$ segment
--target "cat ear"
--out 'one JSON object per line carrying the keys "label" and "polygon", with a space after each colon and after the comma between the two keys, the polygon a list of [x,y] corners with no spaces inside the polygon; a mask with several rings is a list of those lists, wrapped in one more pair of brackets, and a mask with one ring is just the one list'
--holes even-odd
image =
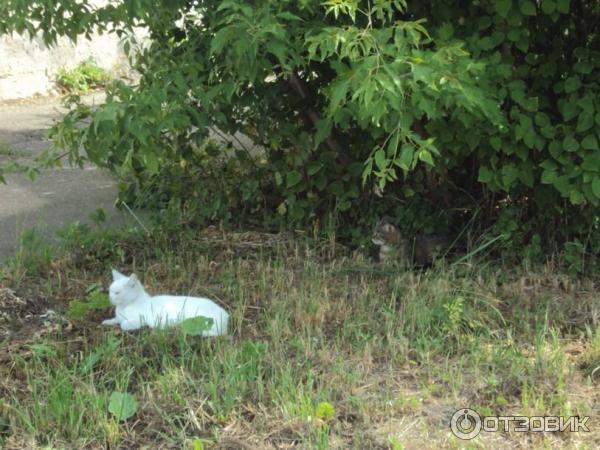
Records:
{"label": "cat ear", "polygon": [[131,274],[129,278],[128,285],[133,286],[135,286],[138,282],[139,281],[136,275],[135,274]]}
{"label": "cat ear", "polygon": [[126,278],[124,277],[126,276],[116,270],[114,269],[112,269],[112,273],[113,281],[115,281],[122,278]]}

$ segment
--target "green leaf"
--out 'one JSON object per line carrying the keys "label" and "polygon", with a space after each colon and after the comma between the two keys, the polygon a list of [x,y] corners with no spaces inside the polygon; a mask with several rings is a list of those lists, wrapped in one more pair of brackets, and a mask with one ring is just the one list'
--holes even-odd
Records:
{"label": "green leaf", "polygon": [[554,169],[547,169],[542,172],[541,179],[541,183],[544,184],[552,184],[558,175]]}
{"label": "green leaf", "polygon": [[332,129],[332,124],[331,120],[327,119],[320,119],[316,124],[316,132],[314,136],[315,148],[329,137],[331,133]]}
{"label": "green leaf", "polygon": [[523,15],[530,16],[535,16],[537,12],[535,5],[530,1],[528,0],[523,1],[523,0],[521,2],[521,4],[520,9],[523,14]]}
{"label": "green leaf", "polygon": [[561,194],[566,195],[566,194],[569,190],[570,185],[569,182],[569,176],[567,175],[560,175],[562,176],[558,176],[553,180],[552,184]]}
{"label": "green leaf", "polygon": [[568,102],[570,103],[565,103],[562,109],[562,111],[563,117],[565,121],[568,121],[577,116],[579,109],[579,107],[574,103]]}
{"label": "green leaf", "polygon": [[413,163],[414,151],[414,147],[409,144],[404,144],[402,147],[399,158],[396,159],[395,163],[401,168],[406,171],[411,170]]}
{"label": "green leaf", "polygon": [[587,171],[592,172],[600,172],[600,151],[594,151],[592,152],[588,152],[584,155],[583,159],[583,163],[581,164],[581,168]]}
{"label": "green leaf", "polygon": [[117,391],[113,391],[110,397],[108,408],[110,413],[119,421],[126,420],[131,417],[136,413],[138,407],[135,398],[131,395],[127,393],[122,393]]}
{"label": "green leaf", "polygon": [[556,8],[559,13],[565,14],[569,13],[570,7],[570,0],[557,0],[556,4]]}
{"label": "green leaf", "polygon": [[519,169],[519,180],[528,187],[532,188],[535,182],[534,175],[531,165],[527,163],[523,163]]}
{"label": "green leaf", "polygon": [[[507,37],[509,41],[516,42],[520,39],[521,33],[519,28],[511,28],[507,34]],[[512,74],[512,69],[511,67],[510,73]]]}
{"label": "green leaf", "polygon": [[535,123],[540,127],[545,127],[549,125],[550,125],[550,120],[547,114],[546,114],[542,112],[537,112],[534,117],[535,117]]}
{"label": "green leaf", "polygon": [[512,1],[510,0],[498,0],[493,3],[495,7],[496,11],[502,18],[506,18],[512,6]]}
{"label": "green leaf", "polygon": [[540,131],[542,135],[543,136],[548,139],[554,139],[556,135],[556,129],[555,127],[551,125],[547,125],[547,126],[542,127]]}
{"label": "green leaf", "polygon": [[204,447],[203,442],[201,439],[197,438],[195,438],[193,442],[193,450],[204,450]]}
{"label": "green leaf", "polygon": [[579,144],[577,140],[572,136],[574,135],[568,134],[564,139],[562,145],[565,150],[570,152],[575,151],[579,148]]}
{"label": "green leaf", "polygon": [[530,149],[534,147],[536,136],[537,136],[533,128],[533,127],[527,129],[524,135],[523,140],[526,146]]}
{"label": "green leaf", "polygon": [[422,148],[419,152],[419,159],[424,162],[430,165],[431,166],[435,166],[432,156],[429,150],[423,149]]}
{"label": "green leaf", "polygon": [[502,143],[501,139],[497,136],[493,136],[489,139],[490,145],[495,149],[493,150],[499,151],[502,147]]}
{"label": "green leaf", "polygon": [[328,189],[329,192],[339,197],[344,195],[345,191],[344,185],[341,181],[337,180],[329,184]]}
{"label": "green leaf", "polygon": [[314,175],[320,171],[324,166],[324,164],[320,162],[313,162],[308,165],[307,170],[308,175],[310,176]]}
{"label": "green leaf", "polygon": [[289,171],[286,177],[286,184],[287,188],[290,188],[296,186],[302,179],[302,174],[295,170]]}
{"label": "green leaf", "polygon": [[600,176],[597,176],[593,179],[592,184],[592,191],[596,197],[600,199]]}
{"label": "green leaf", "polygon": [[556,4],[554,0],[542,0],[542,5],[541,3],[542,10],[546,15],[550,15],[555,12],[556,8]]}
{"label": "green leaf", "polygon": [[588,134],[581,142],[582,149],[583,148],[587,150],[600,150],[596,136],[593,134]]}
{"label": "green leaf", "polygon": [[594,120],[592,114],[588,112],[584,111],[579,115],[576,130],[578,132],[583,132],[589,130],[593,125]]}
{"label": "green leaf", "polygon": [[585,200],[583,193],[579,190],[574,189],[573,191],[572,189],[569,195],[570,202],[575,205],[577,205],[582,204]]}
{"label": "green leaf", "polygon": [[588,74],[592,73],[594,67],[593,64],[588,61],[581,61],[574,64],[573,68],[576,72],[584,74]]}
{"label": "green leaf", "polygon": [[184,335],[200,336],[205,332],[210,330],[214,323],[214,319],[202,316],[196,316],[198,317],[189,318],[185,320],[181,323],[181,329]]}
{"label": "green leaf", "polygon": [[153,175],[157,173],[159,168],[159,161],[157,157],[153,152],[149,151],[147,151],[143,156],[144,162],[147,170],[150,175]]}
{"label": "green leaf", "polygon": [[493,173],[488,167],[482,166],[479,169],[478,181],[482,183],[488,183],[492,180],[493,176]]}
{"label": "green leaf", "polygon": [[516,167],[512,164],[509,164],[502,167],[502,181],[504,189],[507,190],[511,187],[518,178],[519,173]]}
{"label": "green leaf", "polygon": [[108,295],[97,291],[94,291],[88,295],[85,301],[79,300],[73,300],[69,302],[69,306],[67,314],[70,319],[75,320],[83,320],[88,313],[92,311],[108,309],[112,306],[109,299]]}
{"label": "green leaf", "polygon": [[581,86],[581,82],[578,76],[570,76],[565,82],[565,92],[567,93],[571,93],[577,90]]}
{"label": "green leaf", "polygon": [[348,91],[349,85],[349,80],[345,79],[346,80],[338,81],[334,82],[331,92],[329,107],[330,115],[331,115],[337,110],[341,103],[345,98]]}
{"label": "green leaf", "polygon": [[378,169],[381,170],[388,164],[386,164],[386,160],[385,151],[381,148],[380,148],[375,152],[374,157],[375,163]]}

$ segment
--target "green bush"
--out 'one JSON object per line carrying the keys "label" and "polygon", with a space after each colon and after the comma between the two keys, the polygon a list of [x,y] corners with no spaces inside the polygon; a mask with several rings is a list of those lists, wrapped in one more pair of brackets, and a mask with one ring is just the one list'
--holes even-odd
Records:
{"label": "green bush", "polygon": [[[68,13],[57,21],[51,4],[11,0],[3,8],[15,13],[0,23],[0,31],[40,29],[49,42],[61,33],[74,37],[98,26],[121,34],[142,78],[135,87],[114,81],[107,89],[107,104],[95,110],[79,104],[53,131],[56,146],[70,150],[73,162],[87,158],[118,173],[122,178],[122,195],[140,198],[147,204],[178,210],[188,221],[221,219],[301,226],[334,226],[344,237],[363,235],[352,230],[369,227],[378,215],[395,216],[404,232],[459,229],[468,222],[474,233],[502,236],[505,249],[515,251],[531,244],[528,257],[541,254],[533,248],[542,245],[544,250],[563,250],[563,245],[581,241],[583,255],[594,256],[600,251],[598,208],[600,197],[600,117],[598,64],[600,5],[566,0],[520,1],[452,1],[410,2],[386,0],[217,1],[129,2],[88,11],[73,0],[60,2]],[[238,144],[209,152],[205,143],[209,126],[231,135],[241,131],[264,150],[244,151]],[[130,27],[141,21],[149,27],[151,44],[139,53]],[[29,22],[32,17],[52,17],[54,21]],[[90,119],[85,127],[78,126],[82,119]]]}

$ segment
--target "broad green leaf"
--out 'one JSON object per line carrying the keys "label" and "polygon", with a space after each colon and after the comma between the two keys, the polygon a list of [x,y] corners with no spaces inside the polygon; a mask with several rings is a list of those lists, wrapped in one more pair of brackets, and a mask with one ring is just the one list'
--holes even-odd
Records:
{"label": "broad green leaf", "polygon": [[489,141],[494,150],[499,151],[502,147],[502,143],[501,139],[497,136],[492,136]]}
{"label": "broad green leaf", "polygon": [[555,0],[542,0],[542,5],[541,3],[542,10],[546,15],[550,15],[555,12],[556,8],[556,5]]}
{"label": "broad green leaf", "polygon": [[70,301],[67,315],[73,320],[82,320],[89,312],[99,310],[108,309],[112,306],[109,299],[108,295],[97,291],[94,291],[87,296],[86,300],[74,300]]}
{"label": "broad green leaf", "polygon": [[569,13],[570,7],[570,0],[557,0],[556,3],[556,8],[559,13],[565,14]]}
{"label": "broad green leaf", "polygon": [[547,114],[546,114],[542,112],[537,112],[534,117],[535,122],[537,126],[542,127],[548,126],[550,124],[550,120]]}
{"label": "broad green leaf", "polygon": [[525,135],[524,133],[523,141],[528,148],[533,148],[535,144],[536,136],[537,136],[533,128],[533,127],[527,129]]}
{"label": "broad green leaf", "polygon": [[493,177],[493,173],[488,167],[482,166],[479,168],[478,181],[484,183],[489,183],[492,179]]}
{"label": "broad green leaf", "polygon": [[339,80],[334,82],[331,92],[329,108],[330,112],[330,115],[337,110],[342,102],[345,98],[348,92],[349,84],[349,80],[345,79],[340,81]]}
{"label": "broad green leaf", "polygon": [[396,159],[395,163],[401,168],[406,171],[412,170],[414,151],[414,147],[409,144],[404,144],[402,147],[399,158]]}
{"label": "broad green leaf", "polygon": [[516,47],[523,53],[527,53],[529,49],[529,41],[526,36],[522,36],[516,43]]}
{"label": "broad green leaf", "polygon": [[600,172],[600,151],[587,152],[583,158],[583,163],[581,164],[581,168],[589,172]]}
{"label": "broad green leaf", "polygon": [[286,184],[287,188],[290,188],[296,186],[302,179],[302,174],[295,170],[291,170],[293,171],[288,172],[286,178]]}
{"label": "broad green leaf", "polygon": [[320,171],[324,166],[324,164],[320,162],[313,162],[308,165],[307,170],[308,175],[310,176],[314,175]]}
{"label": "broad green leaf", "polygon": [[533,2],[532,2],[528,0],[521,0],[520,3],[520,9],[523,14],[524,15],[528,16],[532,16],[536,15],[537,12],[536,7]]}
{"label": "broad green leaf", "polygon": [[511,187],[518,178],[519,173],[516,167],[512,164],[509,164],[502,167],[502,181],[504,189],[507,190]]}
{"label": "broad green leaf", "polygon": [[214,323],[214,319],[202,316],[196,316],[198,317],[189,318],[185,320],[181,323],[181,329],[184,335],[200,336],[206,331],[210,330]]}
{"label": "broad green leaf", "polygon": [[137,409],[137,403],[134,397],[128,393],[124,393],[116,391],[113,391],[110,397],[108,407],[109,411],[117,420],[121,421],[126,420],[131,417],[136,413]]}
{"label": "broad green leaf", "polygon": [[575,205],[577,205],[582,204],[585,200],[585,198],[582,192],[578,190],[575,189],[570,191],[569,198],[571,203]]}
{"label": "broad green leaf", "polygon": [[339,197],[343,196],[345,192],[344,185],[341,181],[337,180],[329,184],[328,189],[329,192]]}
{"label": "broad green leaf", "polygon": [[593,134],[588,134],[581,142],[582,149],[583,148],[587,150],[599,150],[598,142],[596,136]]}
{"label": "broad green leaf", "polygon": [[498,0],[493,2],[495,8],[497,13],[503,18],[506,18],[512,6],[512,1],[510,0]]}
{"label": "broad green leaf", "polygon": [[204,450],[204,445],[202,440],[198,438],[195,438],[193,441],[193,450]]}
{"label": "broad green leaf", "polygon": [[592,73],[594,67],[593,64],[588,61],[582,61],[575,63],[573,67],[576,72],[584,74],[588,74]]}
{"label": "broad green leaf", "polygon": [[569,103],[564,104],[562,112],[564,120],[567,121],[571,120],[573,118],[578,115],[579,108],[577,104],[569,102]]}
{"label": "broad green leaf", "polygon": [[567,93],[571,93],[577,90],[581,85],[581,81],[578,76],[570,76],[565,82],[565,92]]}
{"label": "broad green leaf", "polygon": [[316,124],[316,132],[314,136],[315,144],[315,148],[329,137],[331,133],[332,129],[332,124],[331,120],[327,119],[320,119]]}
{"label": "broad green leaf", "polygon": [[421,149],[419,152],[419,159],[424,162],[430,165],[430,166],[434,166],[435,165],[430,151],[426,149]]}
{"label": "broad green leaf", "polygon": [[562,144],[564,149],[567,151],[571,152],[575,151],[579,148],[579,144],[577,140],[572,136],[574,135],[568,134],[564,139]]}
{"label": "broad green leaf", "polygon": [[561,194],[566,195],[566,194],[569,190],[570,185],[569,180],[569,176],[567,175],[563,175],[555,177],[552,183],[553,185]]}
{"label": "broad green leaf", "polygon": [[554,139],[556,135],[556,129],[555,127],[551,125],[547,125],[547,126],[542,127],[540,131],[541,135],[548,139]]}
{"label": "broad green leaf", "polygon": [[593,125],[594,120],[592,114],[588,112],[584,111],[579,115],[577,123],[576,131],[579,132],[583,132],[589,130]]}
{"label": "broad green leaf", "polygon": [[542,172],[541,179],[541,183],[544,184],[552,184],[556,178],[557,176],[556,171],[552,169],[547,169]]}
{"label": "broad green leaf", "polygon": [[388,164],[386,164],[386,160],[385,151],[381,148],[380,148],[375,152],[374,157],[375,163],[378,169],[381,170]]}
{"label": "broad green leaf", "polygon": [[534,186],[535,182],[534,174],[531,165],[527,163],[523,163],[519,168],[518,175],[520,181],[528,187],[532,188]]}

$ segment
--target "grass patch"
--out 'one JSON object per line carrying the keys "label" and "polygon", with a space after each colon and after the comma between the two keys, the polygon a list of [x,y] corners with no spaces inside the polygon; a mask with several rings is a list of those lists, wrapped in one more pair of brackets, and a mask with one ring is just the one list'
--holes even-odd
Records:
{"label": "grass patch", "polygon": [[4,142],[0,142],[0,156],[4,156],[13,157],[18,155],[18,152],[10,145]]}
{"label": "grass patch", "polygon": [[[25,328],[18,338],[0,343],[0,439],[5,447],[125,447],[132,445],[171,448],[249,448],[373,449],[392,448],[503,448],[509,446],[543,448],[594,448],[600,434],[597,424],[600,340],[595,322],[600,306],[595,279],[564,281],[561,274],[494,267],[468,261],[417,272],[378,267],[363,256],[331,244],[260,233],[231,233],[213,229],[181,233],[175,237],[159,234],[142,239],[136,235],[72,227],[64,235],[61,256],[22,259],[5,266],[1,286],[14,289],[17,295],[44,298],[55,310],[67,313],[71,301],[86,298],[79,320],[66,321],[48,331]],[[200,338],[175,329],[125,333],[99,325],[111,313],[102,308],[101,290],[109,285],[111,265],[127,273],[135,270],[150,293],[205,295],[223,304],[230,311],[232,336],[212,339]],[[468,444],[451,436],[448,423],[454,411],[469,406],[484,415],[591,415],[590,433],[483,433]],[[36,273],[20,267],[24,260]]]}
{"label": "grass patch", "polygon": [[80,63],[72,69],[62,68],[58,71],[56,81],[60,89],[65,93],[79,94],[89,92],[90,90],[102,88],[106,85],[110,78],[106,71],[102,68],[91,58]]}

